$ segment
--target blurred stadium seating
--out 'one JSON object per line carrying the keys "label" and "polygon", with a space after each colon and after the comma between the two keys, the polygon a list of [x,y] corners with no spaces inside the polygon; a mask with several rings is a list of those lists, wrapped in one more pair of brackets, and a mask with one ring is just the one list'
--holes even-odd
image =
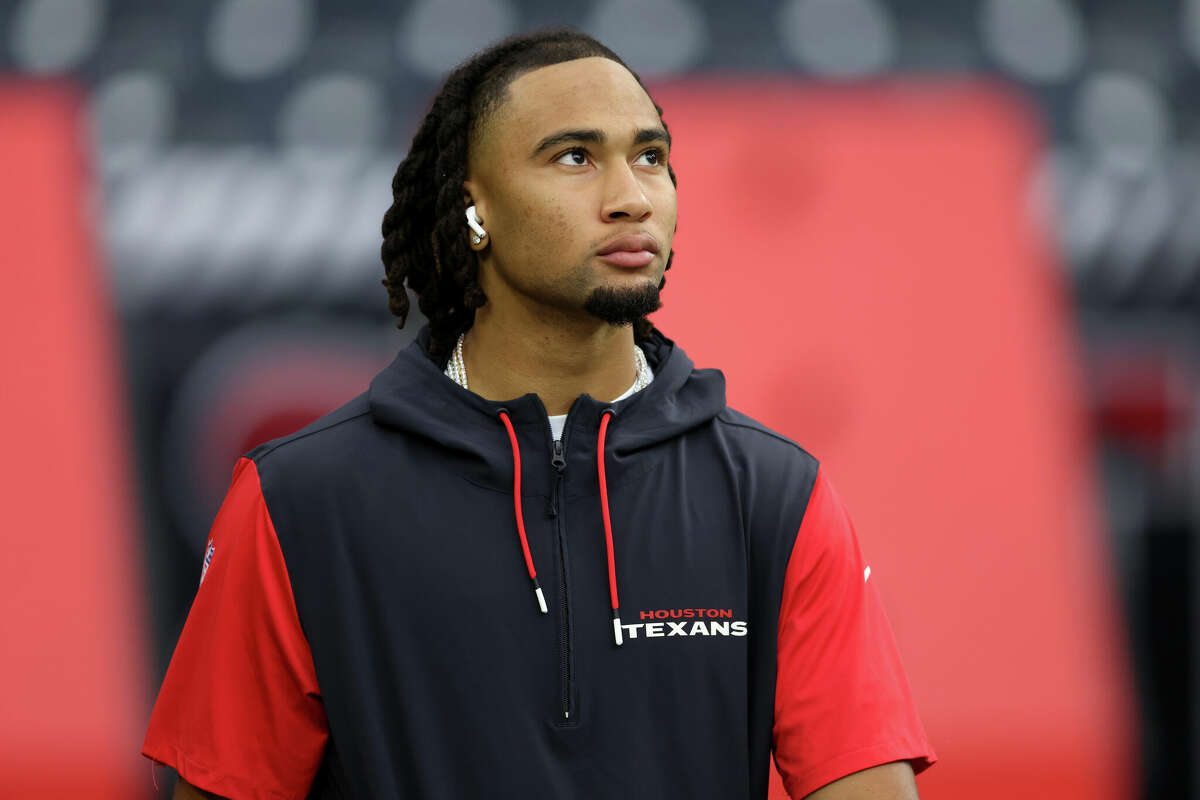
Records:
{"label": "blurred stadium seating", "polygon": [[[898,217],[894,182],[954,190],[953,158],[996,157],[993,193],[1015,230],[1049,245],[1047,253],[1012,263],[1048,271],[1041,296],[1050,317],[1006,330],[1047,366],[1039,392],[1063,392],[1032,421],[1081,399],[1088,411],[1079,436],[1096,438],[1095,467],[1104,523],[1076,521],[1082,547],[1099,546],[1093,577],[1115,570],[1093,599],[1115,592],[1124,618],[1139,712],[1140,752],[1126,757],[1144,798],[1199,795],[1195,645],[1200,521],[1200,28],[1200,0],[755,0],[733,3],[704,0],[417,0],[394,5],[360,0],[225,0],[162,4],[143,0],[5,0],[0,3],[0,75],[29,87],[74,86],[87,122],[79,134],[95,179],[80,186],[109,290],[88,296],[116,319],[122,358],[109,376],[125,380],[128,407],[111,432],[132,444],[142,525],[151,659],[146,700],[161,675],[191,598],[206,528],[238,448],[299,424],[352,393],[422,322],[396,333],[386,313],[377,244],[391,176],[442,74],[462,57],[504,34],[548,24],[574,24],[610,43],[659,93],[681,157],[679,257],[668,281],[662,327],[748,387],[766,376],[740,370],[681,308],[705,301],[703,322],[744,347],[762,335],[732,298],[760,287],[744,265],[714,300],[695,281],[719,279],[700,262],[716,243],[705,240],[702,158],[686,165],[691,110],[711,109],[723,80],[765,89],[769,117],[791,118],[792,148],[744,132],[745,181],[767,194],[744,200],[786,204],[806,255],[846,255],[820,233],[845,230],[849,204],[824,205],[811,181],[850,169],[857,185],[885,187],[863,207],[885,222],[858,229],[858,264],[900,263],[883,245],[945,207],[922,195]],[[866,523],[882,528],[888,484],[859,465],[847,444],[861,419],[884,420],[899,407],[864,402],[887,372],[888,362],[843,363],[831,348],[791,352],[792,383],[748,389],[741,407],[784,428],[845,472]],[[891,116],[877,129],[891,156],[813,162],[807,148],[827,143],[765,86],[796,87],[834,99],[889,87],[902,108],[939,110],[956,91],[983,91],[1013,113],[997,118],[1009,145],[956,136],[958,116],[922,128],[924,152]],[[985,388],[997,351],[986,349],[977,310],[997,311],[986,253],[973,254],[954,218],[936,258],[958,257],[961,274],[931,268],[927,284],[850,283],[871,298],[890,285],[876,311],[916,337],[923,319],[888,314],[933,292],[948,307],[944,334],[963,376]],[[955,731],[939,709],[936,660],[927,661],[923,601],[897,597],[889,605],[934,735],[952,754]],[[792,409],[769,405],[773,391],[797,392],[804,375],[821,382],[832,399]],[[1120,714],[1121,666],[1087,674],[1112,691],[1094,714]],[[1091,642],[1106,652],[1105,610],[1084,605]],[[764,262],[800,245],[783,238],[760,241]],[[912,556],[881,538],[869,540],[893,566]],[[910,344],[890,366],[920,363],[929,339]],[[795,277],[836,294],[848,289],[806,272]],[[0,124],[0,150],[11,150],[14,126]],[[988,409],[1002,397],[982,389],[972,399]],[[813,209],[839,211],[816,227]],[[937,774],[930,770],[927,796],[937,798]],[[988,438],[982,421],[962,434]],[[6,260],[6,278],[23,270]]]}

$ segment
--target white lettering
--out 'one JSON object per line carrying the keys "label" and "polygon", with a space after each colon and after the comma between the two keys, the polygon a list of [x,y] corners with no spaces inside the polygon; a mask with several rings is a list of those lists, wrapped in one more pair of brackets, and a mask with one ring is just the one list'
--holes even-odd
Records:
{"label": "white lettering", "polygon": [[656,638],[682,636],[728,636],[743,637],[748,635],[748,622],[741,620],[712,620],[710,621],[677,622],[654,622],[625,624],[621,625],[625,635],[632,640],[640,638]]}

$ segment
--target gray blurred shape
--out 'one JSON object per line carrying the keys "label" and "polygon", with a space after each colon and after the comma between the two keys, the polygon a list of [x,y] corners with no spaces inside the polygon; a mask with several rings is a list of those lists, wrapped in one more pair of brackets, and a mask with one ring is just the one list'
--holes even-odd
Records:
{"label": "gray blurred shape", "polygon": [[497,40],[515,32],[517,25],[517,13],[513,6],[505,0],[418,0],[409,10],[401,22],[397,40],[398,51],[402,59],[418,73],[428,78],[438,79],[463,60]]}
{"label": "gray blurred shape", "polygon": [[897,50],[895,25],[888,8],[875,0],[787,0],[780,7],[778,21],[785,52],[798,64],[823,77],[834,78],[860,78],[875,75],[888,69],[895,59]]}
{"label": "gray blurred shape", "polygon": [[1106,255],[1108,262],[1108,273],[1113,293],[1117,296],[1124,296],[1136,290],[1148,279],[1153,280],[1154,266],[1150,259],[1161,247],[1171,226],[1174,203],[1171,184],[1160,164],[1151,169],[1126,192],[1127,203],[1115,225],[1112,246]]}
{"label": "gray blurred shape", "polygon": [[1021,79],[1035,83],[1050,83],[1068,80],[1079,68],[1085,56],[1085,34],[1080,16],[1070,0],[984,0],[980,10],[981,35],[988,51],[999,64]]}
{"label": "gray blurred shape", "polygon": [[266,77],[284,69],[298,59],[310,40],[313,11],[310,0],[223,0],[213,11],[208,31],[208,45],[211,58],[216,67],[229,77],[246,80]]}
{"label": "gray blurred shape", "polygon": [[363,148],[376,146],[381,138],[385,119],[385,99],[381,90],[373,80],[348,73],[330,73],[313,78],[299,85],[285,102],[280,114],[278,127],[280,142],[289,147],[332,148]]}
{"label": "gray blurred shape", "polygon": [[1196,64],[1200,66],[1200,0],[1183,0],[1183,6],[1181,10],[1181,32],[1184,48]]}
{"label": "gray blurred shape", "polygon": [[117,303],[125,313],[166,312],[186,317],[217,312],[243,312],[287,300],[316,307],[355,299],[376,288],[383,272],[379,256],[381,218],[391,202],[390,185],[397,157],[367,150],[281,152],[248,147],[222,148],[177,147],[163,151],[159,158],[131,161],[106,176],[105,229]]}
{"label": "gray blurred shape", "polygon": [[171,136],[174,124],[175,98],[169,82],[162,74],[146,70],[131,70],[118,73],[107,78],[96,87],[90,100],[94,138],[101,155],[129,147],[151,149],[165,144]]}
{"label": "gray blurred shape", "polygon": [[634,70],[645,78],[665,77],[683,72],[702,59],[709,44],[708,26],[701,10],[690,0],[604,0],[594,6],[583,25],[584,30],[614,51]]}
{"label": "gray blurred shape", "polygon": [[1090,75],[1078,90],[1074,112],[1077,135],[1096,155],[1118,171],[1126,173],[1140,173],[1149,168],[1159,156],[1170,135],[1169,111],[1162,93],[1151,83],[1131,73],[1118,71],[1102,71]]}
{"label": "gray blurred shape", "polygon": [[10,28],[10,46],[14,60],[21,69],[34,74],[53,74],[67,71],[76,67],[96,50],[101,36],[106,9],[103,0],[26,0],[16,10]]}

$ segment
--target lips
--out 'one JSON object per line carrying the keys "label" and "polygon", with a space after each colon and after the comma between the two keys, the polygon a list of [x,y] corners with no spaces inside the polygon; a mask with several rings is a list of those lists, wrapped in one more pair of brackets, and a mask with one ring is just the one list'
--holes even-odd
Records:
{"label": "lips", "polygon": [[620,251],[627,251],[631,252],[646,251],[657,253],[659,249],[658,243],[650,234],[626,234],[616,238],[598,250],[597,255],[603,256]]}
{"label": "lips", "polygon": [[650,263],[654,258],[659,249],[657,241],[648,234],[625,234],[609,242],[597,251],[597,255],[606,261],[617,266],[632,268],[643,267]]}

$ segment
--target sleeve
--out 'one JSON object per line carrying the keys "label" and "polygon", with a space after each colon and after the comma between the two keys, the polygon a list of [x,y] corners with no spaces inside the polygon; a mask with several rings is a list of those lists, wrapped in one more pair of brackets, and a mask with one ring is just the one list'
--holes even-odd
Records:
{"label": "sleeve", "polygon": [[232,483],[212,527],[198,589],[156,701],[141,752],[154,761],[170,765],[191,784],[224,797],[281,800],[304,798],[318,769],[329,733],[310,648],[301,628],[287,569],[261,489],[256,463],[243,457],[235,467]]}
{"label": "sleeve", "polygon": [[915,774],[923,771],[937,760],[920,721],[890,624],[858,542],[854,527],[822,468],[818,475],[787,566],[779,618],[773,744],[775,761],[789,795],[797,800],[846,775],[892,761],[909,760]]}

